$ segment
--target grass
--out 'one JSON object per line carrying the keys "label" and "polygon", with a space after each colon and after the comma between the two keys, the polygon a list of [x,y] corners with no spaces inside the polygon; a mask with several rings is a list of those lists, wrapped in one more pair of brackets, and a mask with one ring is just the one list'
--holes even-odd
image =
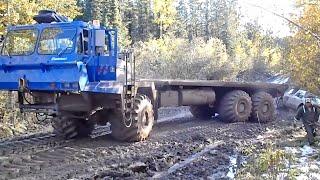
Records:
{"label": "grass", "polygon": [[3,138],[10,137],[28,132],[33,129],[37,128],[37,122],[35,117],[33,113],[25,114],[20,112],[18,108],[16,103],[17,95],[16,93],[6,92],[0,92],[0,138]]}
{"label": "grass", "polygon": [[269,142],[267,145],[265,149],[264,149],[259,153],[251,153],[253,156],[244,167],[239,170],[237,174],[237,179],[276,179],[277,177],[280,173],[285,173],[289,175],[287,176],[293,176],[296,174],[297,170],[290,168],[287,167],[294,162],[294,156],[291,154],[286,152],[286,151],[279,149],[276,145]]}
{"label": "grass", "polygon": [[[284,129],[279,129],[270,136],[262,140],[262,146],[258,147],[255,145],[251,144],[241,148],[240,152],[245,156],[246,156],[248,160],[246,164],[238,170],[237,179],[278,179],[281,177],[280,179],[294,179],[302,173],[301,171],[293,166],[297,161],[299,154],[293,154],[284,150],[286,146],[289,147],[298,148],[308,144],[307,140],[305,136],[306,135],[303,129],[291,129],[293,128],[285,125]],[[319,153],[318,153],[311,157],[313,159],[319,159]]]}

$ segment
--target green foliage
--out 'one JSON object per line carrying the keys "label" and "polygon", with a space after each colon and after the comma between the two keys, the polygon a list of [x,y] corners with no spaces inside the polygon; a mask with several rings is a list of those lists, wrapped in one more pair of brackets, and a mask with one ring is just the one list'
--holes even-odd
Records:
{"label": "green foliage", "polygon": [[103,25],[109,28],[117,28],[119,33],[119,37],[120,47],[123,48],[127,48],[131,43],[131,39],[128,35],[128,30],[126,26],[126,24],[123,19],[123,15],[125,11],[125,6],[123,6],[122,1],[116,0],[85,0],[84,2],[80,4],[82,6],[83,10],[83,15],[78,17],[78,19],[81,19],[85,21],[100,20],[102,24]]}
{"label": "green foliage", "polygon": [[259,168],[260,171],[264,173],[269,172],[273,173],[275,172],[279,172],[280,170],[285,168],[285,159],[289,157],[288,156],[285,152],[284,150],[275,150],[271,148],[269,149],[268,149],[260,155],[258,159],[257,160],[257,164],[256,164]]}
{"label": "green foliage", "polygon": [[237,174],[237,178],[240,179],[259,179],[263,176],[263,179],[277,179],[277,176],[281,173],[286,173],[287,178],[292,179],[297,173],[296,169],[291,169],[293,168],[288,167],[294,160],[294,159],[293,155],[288,153],[283,150],[276,148],[274,145],[270,144],[260,153],[253,159],[244,166]]}
{"label": "green foliage", "polygon": [[231,64],[228,60],[228,55],[225,46],[220,39],[213,38],[206,42],[200,38],[195,39],[190,42],[188,40],[180,38],[176,38],[169,36],[165,36],[163,39],[153,40],[143,43],[139,43],[135,46],[137,61],[137,70],[140,77],[156,78],[187,79],[219,79],[221,80],[234,78],[235,74],[233,72],[235,64]]}
{"label": "green foliage", "polygon": [[240,151],[240,153],[246,156],[252,155],[257,148],[256,145],[252,144],[241,148]]}
{"label": "green foliage", "polygon": [[242,34],[239,41],[235,44],[234,59],[240,63],[244,69],[251,69],[255,70],[262,71],[266,69],[270,71],[277,72],[279,73],[283,67],[284,63],[285,50],[282,44],[281,39],[274,37],[271,32],[265,32],[261,30],[262,28],[256,23],[249,23],[245,25],[245,29]]}
{"label": "green foliage", "polygon": [[36,125],[34,122],[35,117],[31,114],[27,115],[25,114],[21,114],[19,110],[16,106],[15,102],[17,98],[17,95],[11,92],[0,92],[0,138],[8,137],[23,133],[27,131],[27,130],[34,129]]}
{"label": "green foliage", "polygon": [[153,13],[152,6],[152,1],[150,0],[141,0],[137,1],[133,0],[124,0],[122,4],[121,5],[121,10],[123,18],[124,24],[126,24],[127,30],[128,28],[129,35],[134,43],[140,41],[146,41],[150,39],[155,37],[159,37],[159,29],[156,23],[155,22],[155,14]]}
{"label": "green foliage", "polygon": [[179,0],[177,8],[177,18],[179,26],[176,27],[176,33],[181,37],[188,38],[190,41],[194,38],[202,37],[208,40],[211,38],[217,38],[223,41],[226,46],[229,55],[233,56],[234,46],[237,40],[238,34],[237,30],[239,26],[239,14],[236,9],[237,1],[233,0],[189,0],[187,1],[183,0]]}
{"label": "green foliage", "polygon": [[[139,55],[138,59],[142,61],[138,65],[140,72],[139,73],[145,77],[170,78],[178,78],[185,79],[189,78],[198,79],[233,79],[238,72],[245,71],[270,71],[279,72],[282,68],[284,54],[281,39],[273,37],[271,33],[263,31],[261,27],[256,23],[247,24],[242,31],[238,31],[239,23],[239,15],[235,7],[238,1],[227,0],[219,1],[213,0],[199,1],[195,0],[183,1],[178,1],[177,9],[176,22],[172,29],[172,33],[168,32],[164,39],[153,39],[145,43],[140,42],[135,47]],[[213,55],[211,51],[216,51],[216,47],[224,47],[225,58],[217,58],[221,55]],[[212,44],[212,39],[219,40],[219,44],[215,43]],[[184,73],[177,69],[184,69]],[[207,67],[201,70],[202,65]],[[202,48],[205,51],[198,51]],[[166,49],[161,47],[166,45]]]}

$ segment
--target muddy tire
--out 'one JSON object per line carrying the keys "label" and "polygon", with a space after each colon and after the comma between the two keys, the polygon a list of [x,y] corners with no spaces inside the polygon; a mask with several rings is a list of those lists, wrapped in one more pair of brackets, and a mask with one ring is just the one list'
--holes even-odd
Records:
{"label": "muddy tire", "polygon": [[236,90],[230,92],[223,96],[223,97],[220,102],[219,108],[218,109],[219,119],[226,122],[243,122],[248,120],[251,113],[252,107],[252,102],[250,96],[245,92],[240,90]]}
{"label": "muddy tire", "polygon": [[215,111],[212,107],[211,109],[208,105],[202,105],[200,106],[190,106],[190,111],[194,117],[195,117],[201,120],[207,120],[211,118],[215,115]]}
{"label": "muddy tire", "polygon": [[[132,108],[131,125],[129,122],[125,126],[125,121],[123,117],[122,112],[118,110],[112,113],[110,120],[112,133],[111,132],[111,136],[117,140],[131,142],[143,141],[143,140],[147,139],[152,129],[154,122],[154,118],[153,107],[150,100],[147,96],[143,95],[137,95],[134,99],[134,104]],[[128,115],[127,118],[130,123],[130,118]]]}
{"label": "muddy tire", "polygon": [[72,139],[78,137],[88,137],[91,132],[93,128],[93,124],[87,123],[89,122],[82,121],[78,119],[74,119],[65,117],[55,117],[52,124],[55,133],[62,138],[68,140],[68,139]]}
{"label": "muddy tire", "polygon": [[274,101],[272,96],[268,93],[264,92],[257,92],[259,93],[255,93],[252,97],[253,108],[252,109],[251,120],[257,122],[266,123],[272,121],[275,117],[275,107],[273,101]]}
{"label": "muddy tire", "polygon": [[77,127],[75,121],[76,120],[65,118],[67,117],[55,117],[53,120],[53,121],[52,125],[56,134],[64,139],[71,139],[75,138],[78,134],[76,128],[77,130]]}
{"label": "muddy tire", "polygon": [[89,137],[89,136],[93,130],[94,128],[94,123],[89,121],[83,120],[79,120],[79,118],[76,122],[77,127],[76,129],[78,134],[77,137]]}

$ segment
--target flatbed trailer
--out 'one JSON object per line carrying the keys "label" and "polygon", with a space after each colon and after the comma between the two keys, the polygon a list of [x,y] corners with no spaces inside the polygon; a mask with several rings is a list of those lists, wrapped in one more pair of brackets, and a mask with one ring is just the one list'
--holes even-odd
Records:
{"label": "flatbed trailer", "polygon": [[[258,117],[255,117],[259,111],[257,111],[259,107],[257,101],[262,101],[261,98],[265,100],[266,105],[271,111],[267,118],[261,115],[259,120],[266,122],[273,119],[272,114],[274,113],[275,109],[272,104],[272,98],[282,96],[285,91],[288,87],[287,85],[281,84],[258,82],[234,82],[226,81],[204,80],[182,80],[148,79],[141,79],[137,81],[141,89],[146,89],[146,87],[155,87],[150,89],[149,92],[144,91],[152,101],[154,106],[158,108],[162,107],[183,106],[191,106],[192,114],[200,118],[209,118],[217,112],[221,113],[226,108],[218,108],[224,106],[220,103],[225,103],[226,100],[223,100],[227,94],[233,93],[240,94],[245,97],[244,99],[248,98],[247,96],[253,97],[255,101],[250,103],[250,101],[245,104],[250,110],[252,105],[256,108],[256,112],[250,114],[252,120],[258,120]],[[231,122],[249,120],[245,117],[238,119],[228,119],[225,116],[223,120]],[[157,113],[156,109],[153,110]]]}
{"label": "flatbed trailer", "polygon": [[8,32],[2,46],[0,57],[0,90],[17,92],[20,111],[52,116],[52,123],[55,133],[66,139],[89,135],[95,125],[111,125],[112,136],[116,139],[122,141],[141,141],[148,137],[158,116],[159,107],[180,106],[190,106],[191,113],[198,119],[209,119],[217,113],[220,119],[226,122],[253,121],[262,122],[268,122],[274,119],[275,108],[273,98],[282,95],[287,88],[287,85],[251,82],[232,82],[201,80],[174,80],[136,79],[134,57],[131,51],[119,53],[117,43],[117,30],[104,28],[97,24],[89,24],[81,21],[67,22],[53,11],[42,11],[34,18],[39,24],[23,26],[13,26],[8,28]]}

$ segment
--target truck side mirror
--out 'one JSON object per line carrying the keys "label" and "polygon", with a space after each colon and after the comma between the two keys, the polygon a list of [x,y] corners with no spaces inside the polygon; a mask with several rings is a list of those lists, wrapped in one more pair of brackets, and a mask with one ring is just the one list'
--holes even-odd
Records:
{"label": "truck side mirror", "polygon": [[95,30],[95,46],[96,52],[98,55],[102,55],[104,54],[105,38],[105,31],[103,30]]}
{"label": "truck side mirror", "polygon": [[95,46],[98,47],[104,47],[105,43],[105,31],[103,30],[96,30],[95,33]]}

